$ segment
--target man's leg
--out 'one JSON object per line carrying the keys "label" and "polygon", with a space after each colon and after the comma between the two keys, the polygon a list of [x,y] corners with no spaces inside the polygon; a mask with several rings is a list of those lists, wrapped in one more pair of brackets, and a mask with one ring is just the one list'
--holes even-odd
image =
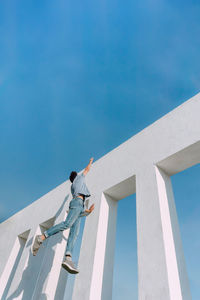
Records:
{"label": "man's leg", "polygon": [[66,220],[50,228],[44,232],[44,235],[46,238],[55,234],[60,231],[62,231],[73,226],[74,222],[78,219],[80,214],[82,210],[82,207],[79,206],[75,208],[70,208]]}
{"label": "man's leg", "polygon": [[68,239],[66,251],[66,255],[70,255],[71,256],[73,251],[74,245],[79,233],[80,229],[80,225],[81,221],[80,216],[74,223],[71,228],[70,231]]}
{"label": "man's leg", "polygon": [[73,274],[75,274],[79,272],[75,267],[72,261],[72,258],[71,258],[75,242],[79,233],[80,227],[80,223],[81,221],[80,216],[73,224],[70,230],[70,231],[67,244],[66,252],[66,256],[62,264],[62,267],[66,269],[69,272]]}
{"label": "man's leg", "polygon": [[69,209],[69,212],[65,221],[58,224],[50,228],[46,231],[45,230],[44,235],[37,235],[35,238],[32,249],[32,252],[34,256],[36,255],[38,251],[41,244],[42,244],[43,240],[59,232],[71,227],[73,224],[77,219],[82,211],[83,208],[81,206],[77,206],[77,207]]}

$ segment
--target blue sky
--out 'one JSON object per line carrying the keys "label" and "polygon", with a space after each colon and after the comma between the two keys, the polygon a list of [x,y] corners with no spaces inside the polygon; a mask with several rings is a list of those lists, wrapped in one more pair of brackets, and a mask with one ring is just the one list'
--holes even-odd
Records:
{"label": "blue sky", "polygon": [[[4,220],[65,180],[72,169],[80,170],[85,166],[92,155],[96,160],[198,92],[200,87],[200,5],[199,1],[160,1],[150,0],[142,1],[103,1],[79,0],[71,1],[61,0],[53,1],[1,0],[0,5],[0,136],[1,140],[0,155],[1,159],[0,178],[0,220]],[[198,255],[191,255],[191,241],[195,240],[195,251],[200,251],[197,238],[200,227],[198,219],[198,199],[199,167],[195,168],[174,176],[173,181],[176,201],[182,230],[192,231],[194,235],[186,234],[183,239],[185,251],[191,260]],[[200,299],[200,284],[197,280],[200,274],[193,263],[190,272],[195,286],[193,299]],[[187,201],[188,195],[185,189],[190,187],[193,192],[189,191],[191,207]],[[126,223],[119,209],[119,222]],[[119,226],[118,236],[123,238],[124,232]],[[116,254],[120,250],[120,243],[118,243]],[[184,198],[184,204],[180,201]]]}

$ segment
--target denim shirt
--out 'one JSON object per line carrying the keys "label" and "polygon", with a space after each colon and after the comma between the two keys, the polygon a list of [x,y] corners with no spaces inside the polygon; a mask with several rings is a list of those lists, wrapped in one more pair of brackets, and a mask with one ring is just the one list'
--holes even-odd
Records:
{"label": "denim shirt", "polygon": [[85,181],[85,177],[84,173],[81,174],[76,176],[71,186],[71,191],[73,198],[77,197],[80,194],[85,196],[86,197],[90,197],[90,193],[86,185]]}

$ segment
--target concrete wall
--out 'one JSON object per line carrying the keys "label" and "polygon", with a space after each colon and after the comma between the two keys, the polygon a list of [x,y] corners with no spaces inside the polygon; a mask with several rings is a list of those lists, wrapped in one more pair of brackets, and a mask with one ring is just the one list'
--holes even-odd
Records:
{"label": "concrete wall", "polygon": [[[174,199],[170,176],[200,162],[200,120],[199,116],[200,106],[200,93],[177,108],[95,162],[86,180],[92,195],[92,200],[95,204],[95,211],[86,219],[82,242],[79,263],[80,272],[76,277],[73,293],[72,300],[110,300],[112,296],[112,281],[117,209],[117,201],[136,192],[138,269],[138,300],[168,300],[191,299]],[[68,180],[4,222],[0,226],[1,243],[0,248],[0,299],[22,299],[26,300],[35,299],[63,299],[67,276],[61,268],[61,263],[64,253],[68,234],[68,230],[58,234],[45,241],[37,256],[33,257],[29,251],[34,237],[38,232],[42,232],[54,223],[58,223],[65,218],[68,205],[71,199],[70,190],[70,183]]]}

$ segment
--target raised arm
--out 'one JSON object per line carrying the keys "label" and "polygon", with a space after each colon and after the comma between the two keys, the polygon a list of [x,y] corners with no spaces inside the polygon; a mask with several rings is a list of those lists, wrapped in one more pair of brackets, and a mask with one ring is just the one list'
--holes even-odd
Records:
{"label": "raised arm", "polygon": [[85,169],[83,173],[85,175],[89,172],[91,165],[94,159],[95,158],[91,158],[89,163]]}

